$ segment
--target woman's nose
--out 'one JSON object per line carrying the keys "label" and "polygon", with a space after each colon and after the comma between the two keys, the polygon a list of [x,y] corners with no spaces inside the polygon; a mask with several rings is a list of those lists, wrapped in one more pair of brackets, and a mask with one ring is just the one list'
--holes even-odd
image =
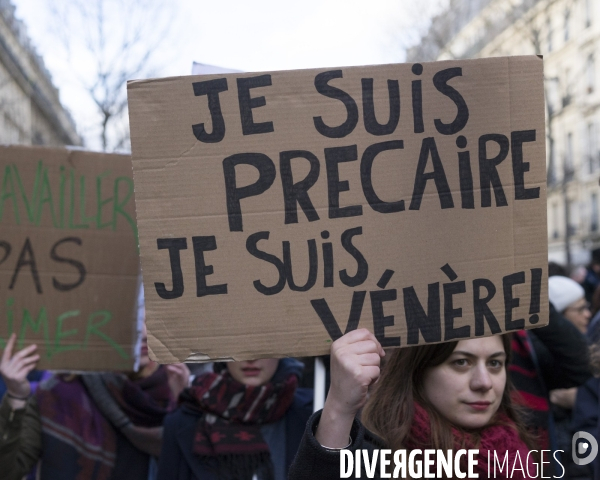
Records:
{"label": "woman's nose", "polygon": [[471,390],[477,390],[486,391],[492,389],[492,381],[491,376],[488,370],[485,365],[477,365],[472,371],[472,375],[470,383]]}

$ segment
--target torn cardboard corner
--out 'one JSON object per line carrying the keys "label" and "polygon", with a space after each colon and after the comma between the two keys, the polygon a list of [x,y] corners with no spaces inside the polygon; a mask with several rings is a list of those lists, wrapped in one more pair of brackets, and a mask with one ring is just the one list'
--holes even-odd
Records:
{"label": "torn cardboard corner", "polygon": [[219,362],[227,362],[236,361],[236,359],[229,357],[211,357],[205,354],[199,353],[194,353],[190,355],[185,359],[185,363],[196,363]]}
{"label": "torn cardboard corner", "polygon": [[139,266],[133,183],[130,157],[56,148],[4,146],[0,151],[0,349],[4,348],[12,332],[17,334],[17,348],[36,343],[40,355],[39,368],[58,370],[131,370],[134,364],[134,347],[136,340],[137,295]]}
{"label": "torn cardboard corner", "polygon": [[245,359],[326,354],[334,340],[353,328],[368,327],[386,348],[440,342],[545,325],[548,321],[545,133],[542,59],[534,56],[260,73],[238,73],[133,81],[128,84],[133,164],[151,353],[161,362],[230,358]]}

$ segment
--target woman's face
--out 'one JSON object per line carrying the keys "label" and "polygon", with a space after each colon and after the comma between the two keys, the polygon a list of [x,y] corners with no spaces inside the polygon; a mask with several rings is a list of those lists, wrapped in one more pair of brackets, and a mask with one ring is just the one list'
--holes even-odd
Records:
{"label": "woman's face", "polygon": [[588,305],[584,297],[575,302],[569,305],[563,312],[563,316],[577,327],[579,331],[585,334],[591,317],[591,312]]}
{"label": "woman's face", "polygon": [[279,359],[260,359],[260,360],[236,362],[231,362],[227,363],[227,367],[232,377],[239,382],[248,386],[260,386],[270,381],[278,367]]}
{"label": "woman's face", "polygon": [[438,366],[427,369],[424,374],[424,397],[446,420],[459,427],[470,429],[480,428],[488,424],[500,406],[506,384],[506,355],[501,337],[496,336],[459,341],[455,349],[448,359]]}

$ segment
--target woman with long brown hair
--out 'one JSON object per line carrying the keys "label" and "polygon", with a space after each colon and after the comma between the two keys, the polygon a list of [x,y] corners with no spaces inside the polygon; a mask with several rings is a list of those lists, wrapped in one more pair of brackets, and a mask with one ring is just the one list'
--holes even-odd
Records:
{"label": "woman with long brown hair", "polygon": [[[478,449],[476,472],[482,478],[487,477],[494,455],[502,462],[506,456],[508,466],[502,472],[496,467],[495,478],[530,478],[539,475],[530,452],[534,444],[520,423],[511,401],[511,389],[507,372],[510,349],[510,336],[496,336],[399,349],[392,352],[380,372],[380,363],[385,354],[381,346],[372,333],[362,329],[348,333],[333,343],[331,351],[331,387],[323,410],[310,417],[302,444],[290,471],[290,480],[336,478],[340,476],[340,450],[346,449],[350,451],[384,449],[408,451],[430,449],[443,450]],[[364,406],[360,421],[355,417]],[[360,478],[368,478],[363,468]],[[381,472],[378,465],[376,476]]]}

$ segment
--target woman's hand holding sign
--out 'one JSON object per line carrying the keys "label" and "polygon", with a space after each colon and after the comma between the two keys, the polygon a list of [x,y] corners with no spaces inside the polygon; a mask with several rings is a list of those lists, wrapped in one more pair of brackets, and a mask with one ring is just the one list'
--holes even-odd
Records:
{"label": "woman's hand holding sign", "polygon": [[24,408],[25,404],[31,393],[31,386],[26,376],[35,368],[40,356],[35,353],[37,346],[32,344],[13,355],[13,351],[16,341],[16,335],[14,332],[9,339],[2,355],[0,366],[0,373],[7,387],[7,395],[10,406],[14,409]]}
{"label": "woman's hand holding sign", "polygon": [[372,333],[365,329],[358,329],[344,335],[333,343],[331,349],[331,385],[316,434],[316,439],[324,446],[332,448],[342,448],[348,445],[350,432],[355,415],[364,405],[367,399],[369,387],[379,378],[380,370],[380,362],[385,353],[379,342]]}

